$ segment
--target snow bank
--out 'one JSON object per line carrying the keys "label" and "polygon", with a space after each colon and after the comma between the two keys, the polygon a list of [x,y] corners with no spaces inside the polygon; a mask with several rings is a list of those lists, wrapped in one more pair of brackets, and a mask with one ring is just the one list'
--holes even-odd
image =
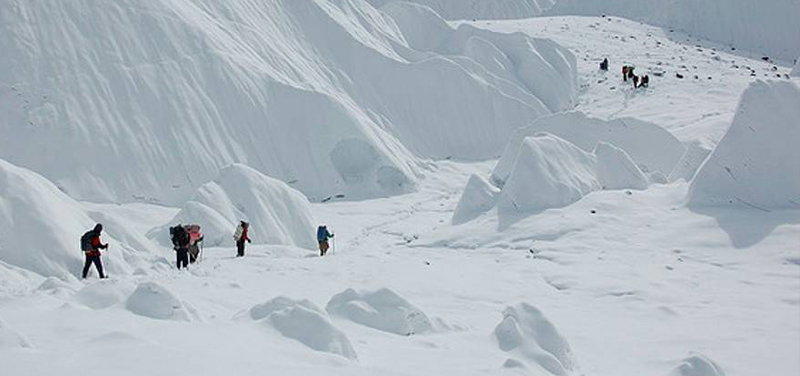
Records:
{"label": "snow bank", "polygon": [[[529,56],[519,71],[512,65],[498,66],[492,59],[482,62],[465,55],[465,41],[457,38],[449,45],[453,29],[421,29],[429,38],[446,41],[440,52],[415,50],[393,19],[361,0],[321,1],[313,0],[241,1],[191,0],[162,1],[128,0],[123,2],[7,0],[0,3],[0,44],[3,48],[0,63],[0,157],[43,174],[75,199],[94,201],[145,201],[177,205],[187,200],[200,185],[216,177],[223,166],[242,162],[261,172],[291,184],[315,202],[341,193],[350,199],[391,195],[413,191],[420,166],[416,157],[482,159],[496,156],[513,129],[549,112],[541,102],[575,101],[575,74],[556,77],[554,72],[574,72],[573,57],[567,50],[522,36],[493,35],[508,42],[494,43],[483,36],[469,40],[498,56]],[[528,76],[548,78],[533,85]],[[42,158],[42,149],[55,158]]]}
{"label": "snow bank", "polygon": [[604,14],[614,15],[640,21],[649,24],[682,30],[692,35],[755,53],[790,62],[797,57],[800,50],[800,23],[796,22],[797,16],[800,12],[800,2],[793,0],[771,0],[767,2],[744,0],[707,1],[685,0],[664,1],[660,0],[560,0],[544,14],[548,15],[574,15],[597,16]]}
{"label": "snow bank", "polygon": [[112,246],[104,253],[114,255],[104,259],[104,266],[109,273],[126,274],[153,254],[148,241],[134,230],[123,225],[114,225],[114,217],[87,210],[80,204],[65,194],[45,178],[29,170],[15,166],[0,158],[0,260],[10,265],[48,277],[53,276],[67,281],[71,276],[80,277],[84,257],[79,244],[80,237],[100,220],[105,226],[102,239]]}
{"label": "snow bank", "polygon": [[161,285],[154,282],[145,282],[138,285],[135,291],[128,297],[125,305],[126,309],[134,314],[160,320],[188,321],[192,321],[191,309],[186,305],[174,294]]}
{"label": "snow bank", "polygon": [[179,223],[184,224],[201,224],[207,247],[233,244],[232,234],[241,220],[249,221],[250,225],[250,236],[254,243],[289,245],[312,249],[316,248],[314,232],[316,228],[309,202],[305,196],[281,181],[268,177],[249,167],[239,164],[224,167],[216,179],[200,187],[193,198],[185,204],[182,209],[170,223],[153,231],[150,235],[166,245],[171,244],[169,240],[169,227]]}
{"label": "snow bank", "polygon": [[393,333],[405,336],[430,332],[434,330],[433,325],[425,313],[391,290],[385,288],[375,291],[357,292],[353,289],[349,289],[331,298],[326,307],[327,312],[331,314],[377,330]]}
{"label": "snow bank", "polygon": [[516,135],[510,139],[500,160],[492,173],[492,181],[499,186],[504,185],[512,169],[523,138],[543,132],[547,132],[572,143],[587,152],[592,152],[599,141],[607,142],[625,151],[645,173],[659,171],[666,175],[670,173],[685,151],[685,147],[670,133],[658,125],[632,118],[623,118],[606,121],[588,116],[581,112],[576,111],[542,117],[529,126],[518,130]]}
{"label": "snow bank", "polygon": [[605,190],[631,189],[642,190],[647,188],[649,184],[648,178],[639,168],[625,151],[613,145],[601,141],[597,143],[594,152],[597,161],[596,168],[596,177],[601,186]]}
{"label": "snow bank", "polygon": [[587,194],[602,188],[596,177],[596,158],[569,142],[549,134],[542,133],[536,136],[525,138],[522,142],[512,170],[499,198],[498,205],[501,211],[518,212],[540,210],[565,206],[577,201]]}
{"label": "snow bank", "polygon": [[764,209],[789,208],[800,208],[800,149],[796,146],[800,137],[800,86],[794,81],[757,81],[750,85],[743,93],[731,126],[708,158],[700,168],[690,186],[688,196],[689,204],[694,206],[715,205],[740,205]]}
{"label": "snow bank", "polygon": [[[444,18],[450,20],[477,19],[517,19],[534,17],[540,15],[545,10],[549,8],[553,5],[554,0],[405,0],[429,7]],[[398,0],[367,0],[372,4],[379,7]]]}
{"label": "snow bank", "polygon": [[[507,307],[503,312],[503,319],[494,330],[494,334],[502,351],[512,353],[530,361],[554,375],[566,375],[576,370],[577,364],[573,353],[567,341],[550,321],[539,309],[525,303]],[[506,361],[506,366],[513,366],[518,363]]]}
{"label": "snow bank", "polygon": [[455,210],[451,221],[455,225],[467,222],[492,209],[496,204],[500,189],[493,186],[485,179],[477,175],[472,174],[469,179]]}
{"label": "snow bank", "polygon": [[668,376],[725,376],[725,372],[715,362],[701,354],[692,353],[684,359],[681,362]]}
{"label": "snow bank", "polygon": [[348,338],[344,333],[332,325],[326,313],[308,300],[297,301],[286,297],[278,297],[266,303],[252,307],[249,311],[250,316],[255,320],[262,320],[267,325],[277,330],[284,336],[298,341],[308,347],[317,351],[332,353],[353,360],[357,359],[357,355]]}

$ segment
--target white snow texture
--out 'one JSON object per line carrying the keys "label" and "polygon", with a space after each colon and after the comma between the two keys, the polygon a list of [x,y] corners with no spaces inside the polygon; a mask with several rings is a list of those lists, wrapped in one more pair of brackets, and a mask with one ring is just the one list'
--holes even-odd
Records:
{"label": "white snow texture", "polygon": [[[0,158],[42,174],[78,200],[180,204],[226,165],[239,162],[292,185],[315,201],[341,193],[349,199],[390,195],[413,190],[418,168],[417,157],[482,159],[496,155],[514,128],[552,110],[571,107],[576,94],[575,65],[573,54],[551,42],[469,28],[452,29],[439,18],[398,23],[361,0],[324,1],[320,0],[232,1],[200,0],[44,1],[8,0],[0,3],[0,134]],[[449,45],[422,52],[407,35],[419,33],[433,40],[451,40]],[[508,55],[516,64],[502,64]],[[53,157],[41,158],[42,149]]]}
{"label": "white snow texture", "polygon": [[696,206],[719,205],[735,205],[765,210],[787,208],[800,208],[800,150],[797,143],[800,137],[800,86],[794,81],[756,81],[742,95],[734,120],[727,132],[693,179],[688,195],[690,205]]}
{"label": "white snow texture", "polygon": [[[526,18],[540,15],[545,10],[550,8],[553,4],[555,0],[408,0],[408,1],[429,7],[444,18],[450,20],[479,19],[507,19]],[[372,4],[379,7],[399,0],[367,0]]]}
{"label": "white snow texture", "polygon": [[433,330],[433,325],[425,313],[391,290],[386,288],[375,291],[359,292],[349,289],[332,297],[325,309],[332,315],[341,317],[362,325],[386,332],[407,336],[429,332]]}

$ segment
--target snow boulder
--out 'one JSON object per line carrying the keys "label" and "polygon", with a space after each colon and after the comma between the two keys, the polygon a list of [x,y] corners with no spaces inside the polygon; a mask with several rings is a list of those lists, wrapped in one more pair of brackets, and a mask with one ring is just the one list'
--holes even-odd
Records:
{"label": "snow boulder", "polygon": [[192,321],[191,309],[174,294],[163,286],[154,282],[145,282],[138,285],[135,291],[128,297],[125,305],[126,309],[135,314],[142,316],[160,320],[187,321]]}
{"label": "snow boulder", "polygon": [[671,376],[725,376],[725,373],[720,366],[710,359],[701,354],[695,353],[690,353],[687,357],[683,359],[679,365],[668,375]]}
{"label": "snow boulder", "polygon": [[0,318],[0,350],[4,350],[25,348],[29,348],[33,347],[29,340],[11,328]]}
{"label": "snow boulder", "polygon": [[691,183],[688,195],[689,206],[736,205],[763,209],[800,208],[800,149],[796,143],[800,138],[800,86],[794,81],[758,81],[751,84],[743,93],[731,126],[706,161],[702,165]]}
{"label": "snow boulder", "polygon": [[499,197],[498,206],[501,211],[516,212],[523,212],[562,207],[577,201],[590,192],[602,189],[596,177],[596,158],[591,154],[586,152],[569,142],[550,134],[543,133],[535,136],[525,138],[520,145],[513,167]]}
{"label": "snow boulder", "polygon": [[622,149],[630,156],[643,172],[661,171],[665,176],[671,172],[685,151],[685,147],[670,133],[658,125],[632,118],[621,118],[608,121],[590,117],[581,112],[575,111],[542,117],[529,126],[517,130],[516,136],[510,139],[500,160],[492,173],[492,181],[498,186],[503,186],[508,179],[516,159],[517,151],[525,138],[543,132],[549,133],[570,142],[586,152],[592,152],[599,141],[603,141]]}
{"label": "snow boulder", "polygon": [[613,145],[601,141],[597,143],[594,152],[596,159],[596,177],[603,190],[634,189],[639,190],[643,190],[647,188],[649,184],[648,178],[631,159],[625,151]]}
{"label": "snow boulder", "polygon": [[469,179],[460,198],[452,217],[452,223],[456,225],[467,222],[492,209],[496,204],[497,199],[501,190],[493,186],[485,179],[477,175],[472,174]]}
{"label": "snow boulder", "polygon": [[77,292],[74,297],[77,302],[95,310],[108,308],[125,300],[130,294],[132,289],[125,284],[119,281],[105,279],[89,284]]}
{"label": "snow boulder", "polygon": [[260,320],[263,324],[275,329],[285,337],[293,339],[314,350],[338,355],[353,360],[357,359],[357,355],[349,340],[345,334],[334,326],[325,312],[309,301],[305,300],[298,301],[284,297],[279,297],[265,303],[252,307],[249,311],[250,317],[255,320]]}
{"label": "snow boulder", "polygon": [[391,290],[385,288],[375,291],[369,291],[359,292],[349,289],[331,298],[326,307],[327,312],[334,316],[340,317],[368,327],[382,331],[405,336],[430,332],[434,330],[432,322],[424,312]]}
{"label": "snow boulder", "polygon": [[222,169],[219,176],[215,180],[200,187],[193,198],[186,203],[169,225],[155,230],[150,234],[164,244],[169,244],[169,227],[179,223],[186,224],[199,223],[202,227],[207,247],[233,244],[232,234],[241,219],[250,222],[250,236],[255,244],[265,244],[289,245],[310,249],[316,249],[315,232],[316,227],[309,202],[304,195],[278,180],[268,177],[245,165],[233,164]]}
{"label": "snow boulder", "polygon": [[[561,335],[553,324],[539,309],[525,303],[507,307],[503,312],[503,318],[494,331],[494,335],[501,350],[513,354],[529,361],[553,375],[568,375],[577,369],[577,364],[573,353],[567,340]],[[519,367],[519,361],[512,363]]]}

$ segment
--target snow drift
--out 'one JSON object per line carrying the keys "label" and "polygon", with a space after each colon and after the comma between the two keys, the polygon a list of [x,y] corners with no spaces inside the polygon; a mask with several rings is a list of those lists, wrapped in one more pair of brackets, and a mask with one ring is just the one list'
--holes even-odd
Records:
{"label": "snow drift", "polygon": [[174,294],[166,288],[155,282],[145,282],[138,285],[136,289],[127,299],[125,306],[127,310],[137,315],[160,320],[187,321],[191,321],[193,316],[191,309]]}
{"label": "snow drift", "polygon": [[554,6],[545,12],[546,15],[570,15],[599,16],[603,14],[614,15],[640,21],[653,25],[677,29],[698,37],[789,62],[798,57],[800,50],[800,25],[797,21],[797,16],[800,12],[800,2],[793,0],[771,0],[767,2],[747,0],[706,1],[686,0],[663,1],[659,0],[558,0]]}
{"label": "snow drift", "polygon": [[[11,0],[0,2],[0,113],[0,157],[43,174],[75,199],[98,201],[142,201],[181,204],[203,183],[213,179],[223,166],[238,162],[293,185],[315,202],[340,193],[349,198],[384,196],[412,191],[419,167],[416,157],[481,159],[494,156],[514,128],[548,112],[540,103],[574,102],[575,74],[555,76],[555,72],[574,72],[573,57],[567,50],[525,37],[478,32],[481,37],[467,39],[492,55],[523,57],[524,66],[499,65],[491,59],[482,62],[465,55],[464,44],[452,46],[452,52],[418,51],[404,36],[412,32],[361,0],[239,0],[223,2],[208,0],[39,1]],[[437,29],[426,23],[413,26],[432,39],[448,41],[453,29]],[[531,86],[530,74],[547,78]]]}
{"label": "snow drift", "polygon": [[669,132],[655,124],[632,118],[623,118],[607,121],[587,116],[581,112],[575,111],[542,117],[529,126],[517,130],[516,135],[510,139],[500,160],[492,173],[492,181],[499,186],[503,186],[507,180],[515,162],[520,146],[525,138],[542,132],[546,132],[568,141],[587,152],[592,152],[599,141],[607,142],[625,151],[645,173],[659,171],[666,176],[671,172],[685,151],[685,147]]}
{"label": "snow drift", "polygon": [[743,93],[731,126],[697,173],[690,187],[688,195],[689,204],[694,206],[717,205],[740,205],[763,209],[800,208],[800,149],[796,146],[800,137],[800,87],[794,81],[757,81],[750,85]]}
{"label": "snow drift", "polygon": [[348,338],[344,333],[332,325],[326,313],[308,300],[297,301],[286,297],[278,297],[265,303],[253,307],[248,311],[253,320],[261,320],[278,331],[284,336],[298,341],[308,347],[317,351],[332,353],[353,360],[357,359],[357,355]]}
{"label": "snow drift", "polygon": [[694,353],[690,353],[687,357],[683,359],[679,365],[668,375],[671,376],[725,376],[725,373],[720,366],[713,361],[702,354]]}
{"label": "snow drift", "polygon": [[316,248],[314,233],[316,228],[309,203],[305,196],[282,182],[264,175],[249,167],[239,164],[224,167],[216,179],[200,187],[193,198],[186,203],[170,224],[151,232],[151,236],[156,238],[164,245],[170,244],[168,227],[177,224],[187,224],[198,223],[202,225],[206,245],[215,246],[233,244],[232,234],[241,219],[250,222],[250,237],[256,244],[272,244],[289,245],[312,249]]}
{"label": "snow drift", "polygon": [[[31,171],[13,165],[0,158],[0,261],[47,277],[54,276],[65,280],[73,276],[80,276],[83,263],[83,255],[78,240],[88,230],[94,227],[98,215],[85,209],[77,202],[62,192],[53,184],[43,177]],[[147,243],[141,235],[132,233],[123,226],[106,226],[102,239],[112,245],[108,251],[118,255],[104,265],[111,273],[128,273],[143,260],[147,259],[150,250],[141,244]],[[136,247],[114,240],[117,238],[136,242]]]}
{"label": "snow drift", "polygon": [[29,348],[33,347],[29,340],[25,337],[11,328],[0,318],[0,350],[4,350],[24,348]]}
{"label": "snow drift", "polygon": [[[405,0],[428,7],[429,7],[444,18],[448,20],[483,19],[514,19],[535,17],[541,14],[552,6],[555,0]],[[399,0],[367,0],[372,4],[379,7]]]}
{"label": "snow drift", "polygon": [[797,61],[796,61],[794,66],[791,72],[790,71],[790,76],[796,77],[800,77],[800,58],[799,56]]}
{"label": "snow drift", "polygon": [[382,331],[406,336],[416,334],[420,334],[433,331],[433,325],[425,313],[391,290],[385,288],[376,291],[366,292],[356,292],[352,288],[332,297],[325,309],[332,315],[347,319],[356,323]]}
{"label": "snow drift", "polygon": [[507,307],[503,312],[503,318],[493,332],[501,350],[517,355],[536,364],[551,374],[556,375],[566,375],[576,370],[577,364],[573,353],[568,342],[558,331],[549,319],[537,308],[525,303]]}

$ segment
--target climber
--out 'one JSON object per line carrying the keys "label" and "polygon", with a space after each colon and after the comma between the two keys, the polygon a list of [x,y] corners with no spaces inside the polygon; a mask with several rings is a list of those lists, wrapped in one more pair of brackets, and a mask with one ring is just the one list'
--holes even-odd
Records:
{"label": "climber", "polygon": [[100,237],[103,228],[102,224],[97,223],[94,229],[87,232],[81,237],[81,247],[85,255],[85,262],[82,274],[82,278],[85,279],[92,264],[94,264],[101,279],[106,278],[103,268],[100,249],[108,249],[108,244],[102,244]]}
{"label": "climber", "polygon": [[245,241],[252,243],[248,233],[249,227],[249,223],[242,220],[237,227],[235,232],[233,236],[237,246],[237,257],[243,257],[245,250]]}
{"label": "climber", "polygon": [[176,255],[176,264],[178,269],[184,268],[188,267],[189,261],[189,255],[190,235],[184,226],[179,224],[176,226],[170,228],[171,241],[172,241]]}
{"label": "climber", "polygon": [[334,234],[330,233],[325,225],[319,225],[317,232],[317,237],[319,245],[320,253],[321,256],[325,256],[329,248],[328,238],[334,238]]}
{"label": "climber", "polygon": [[600,63],[600,70],[604,71],[608,71],[609,65],[608,59],[607,58],[603,58],[605,59]]}

